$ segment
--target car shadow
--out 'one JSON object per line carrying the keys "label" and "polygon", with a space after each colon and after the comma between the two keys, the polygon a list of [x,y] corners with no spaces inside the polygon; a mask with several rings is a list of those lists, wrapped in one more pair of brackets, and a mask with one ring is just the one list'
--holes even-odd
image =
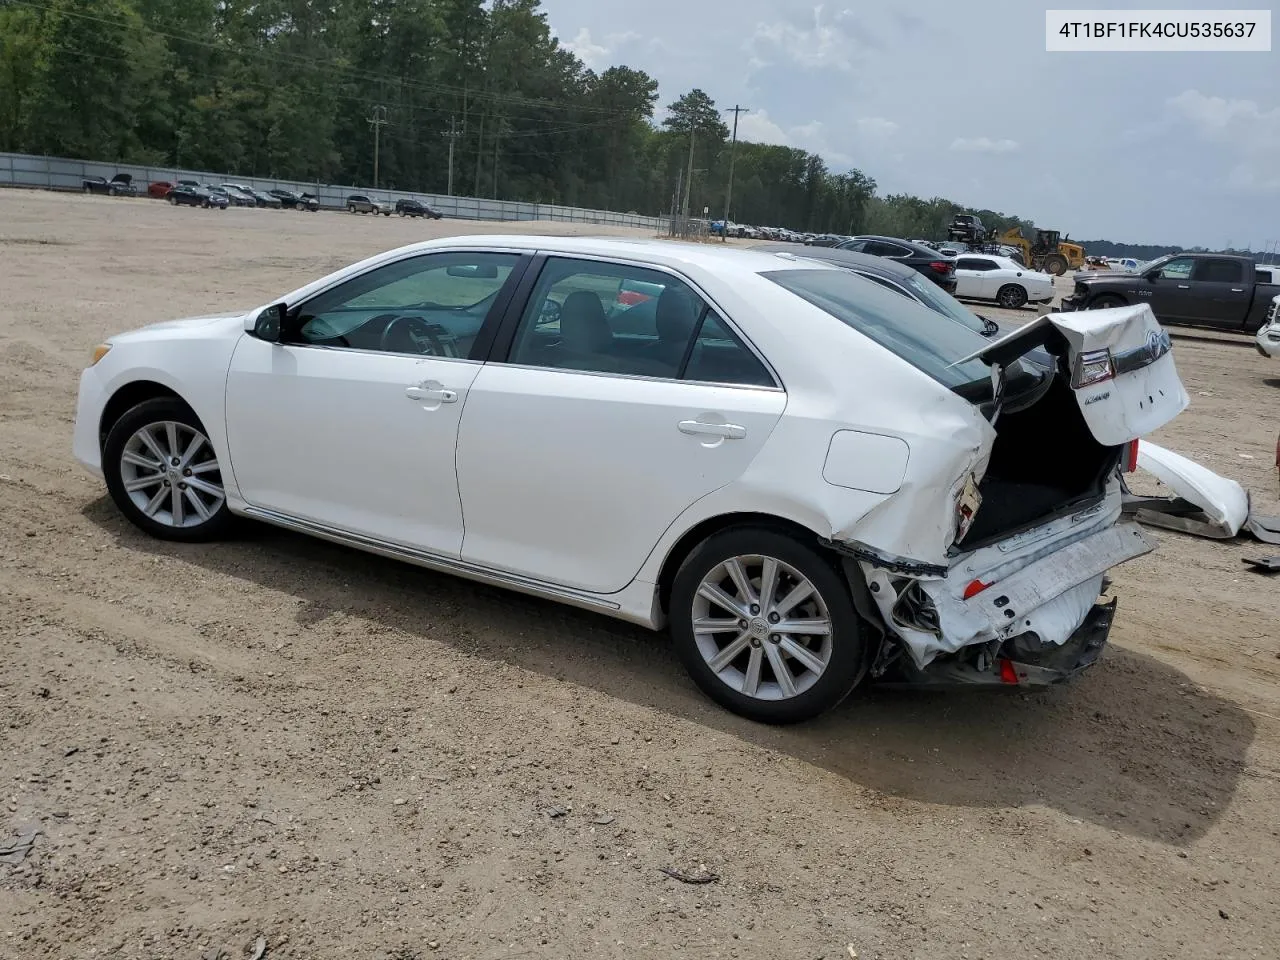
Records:
{"label": "car shadow", "polygon": [[1276,388],[1280,388],[1280,378],[1275,377],[1263,378],[1263,384],[1270,387]]}
{"label": "car shadow", "polygon": [[1096,667],[1071,684],[1034,694],[1000,690],[940,692],[863,688],[825,717],[796,727],[774,728],[745,721],[714,706],[689,680],[663,635],[589,613],[385,559],[263,525],[244,523],[233,540],[205,546],[153,541],[128,524],[105,496],[85,507],[83,514],[125,549],[169,557],[298,598],[297,624],[305,629],[337,613],[449,644],[472,656],[499,661],[691,721],[823,768],[851,782],[890,798],[995,811],[1038,805],[1131,835],[1183,846],[1203,836],[1227,809],[1241,777],[1256,727],[1248,714],[1152,657],[1113,644]]}

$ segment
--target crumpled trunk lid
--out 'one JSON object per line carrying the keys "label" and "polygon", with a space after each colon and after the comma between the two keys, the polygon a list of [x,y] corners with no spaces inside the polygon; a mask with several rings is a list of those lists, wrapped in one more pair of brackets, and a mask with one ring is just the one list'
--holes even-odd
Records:
{"label": "crumpled trunk lid", "polygon": [[980,358],[995,367],[1002,367],[1042,346],[1062,362],[1082,415],[1095,439],[1104,446],[1119,446],[1150,433],[1172,420],[1190,404],[1174,363],[1170,339],[1147,304],[1066,314],[1047,314],[964,359]]}

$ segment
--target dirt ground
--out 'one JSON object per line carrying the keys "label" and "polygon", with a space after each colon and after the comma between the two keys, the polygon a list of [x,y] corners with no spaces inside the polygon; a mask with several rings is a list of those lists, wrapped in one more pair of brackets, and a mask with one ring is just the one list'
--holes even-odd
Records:
{"label": "dirt ground", "polygon": [[[1120,616],[1105,660],[1073,685],[1036,695],[861,693],[821,721],[785,731],[750,725],[710,705],[689,682],[660,635],[263,527],[213,547],[152,542],[127,525],[69,453],[77,377],[93,346],[109,334],[161,319],[255,305],[362,256],[426,236],[516,227],[257,210],[202,211],[143,201],[0,190],[0,847],[25,826],[42,831],[21,865],[0,865],[0,957],[31,958],[245,958],[260,934],[276,958],[740,957],[745,958],[1273,958],[1280,955],[1280,581],[1247,572],[1241,557],[1278,550],[1160,534],[1161,549],[1116,571]],[[1262,507],[1277,511],[1273,446],[1280,428],[1280,365],[1237,345],[1178,341],[1175,355],[1194,404],[1155,439],[1247,484]],[[714,872],[719,882],[689,886],[659,871]]]}

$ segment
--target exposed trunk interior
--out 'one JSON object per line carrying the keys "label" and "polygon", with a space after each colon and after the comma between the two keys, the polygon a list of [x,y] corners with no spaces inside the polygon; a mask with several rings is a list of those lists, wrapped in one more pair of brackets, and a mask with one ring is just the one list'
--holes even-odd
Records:
{"label": "exposed trunk interior", "polygon": [[959,545],[961,549],[973,549],[1052,519],[1056,515],[1092,504],[1104,495],[1107,477],[1119,463],[1123,447],[1105,447],[1096,441],[1082,416],[1076,398],[1061,376],[1056,376],[1048,390],[1036,402],[1021,410],[1002,414],[996,424],[997,434],[988,469],[979,487],[983,500],[972,527]]}

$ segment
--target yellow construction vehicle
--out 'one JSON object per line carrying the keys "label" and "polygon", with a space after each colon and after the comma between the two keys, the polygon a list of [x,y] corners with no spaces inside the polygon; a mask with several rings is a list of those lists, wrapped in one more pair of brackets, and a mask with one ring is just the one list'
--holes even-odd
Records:
{"label": "yellow construction vehicle", "polygon": [[1015,247],[1021,251],[1024,266],[1058,276],[1064,275],[1068,269],[1077,270],[1085,264],[1085,251],[1082,246],[1062,239],[1059,231],[1036,229],[1034,242],[1029,242],[1023,237],[1019,228],[1014,227],[996,239],[997,243]]}

